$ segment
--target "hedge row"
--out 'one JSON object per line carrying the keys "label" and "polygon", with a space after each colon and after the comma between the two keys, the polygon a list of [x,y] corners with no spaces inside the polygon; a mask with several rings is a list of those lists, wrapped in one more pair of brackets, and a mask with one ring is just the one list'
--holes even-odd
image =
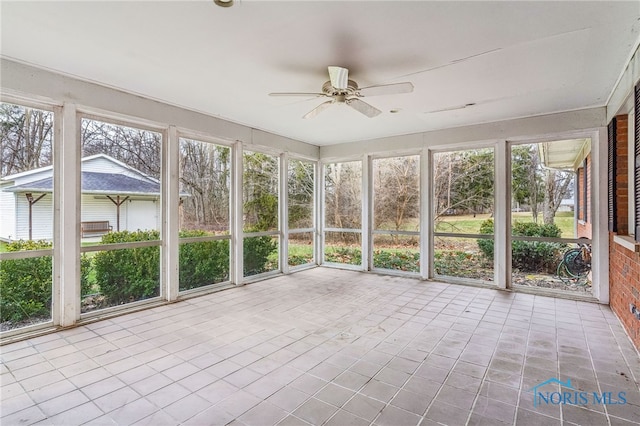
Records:
{"label": "hedge row", "polygon": [[[83,254],[81,260],[81,294],[98,293],[105,297],[105,306],[112,306],[158,296],[160,288],[160,247],[153,246],[95,252],[94,256]],[[50,318],[52,295],[52,256],[41,256],[27,259],[7,260],[0,262],[0,321],[18,322],[34,318]],[[180,244],[179,252],[179,289],[182,291],[229,280],[229,239]],[[268,257],[278,248],[270,237],[245,238],[244,249],[245,275],[263,273],[268,267]],[[159,240],[159,231],[111,232],[102,237],[101,244],[109,244]],[[11,252],[31,250],[52,249],[52,243],[44,241],[17,241],[6,245],[6,250]],[[179,237],[184,238],[206,236],[205,231],[182,231]],[[91,284],[90,276],[95,276],[95,285]]]}

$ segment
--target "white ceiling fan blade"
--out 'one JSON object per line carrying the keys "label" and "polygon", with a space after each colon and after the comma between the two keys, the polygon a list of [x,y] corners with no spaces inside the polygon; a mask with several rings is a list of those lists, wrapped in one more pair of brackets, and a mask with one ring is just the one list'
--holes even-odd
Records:
{"label": "white ceiling fan blade", "polygon": [[303,116],[304,119],[310,119],[315,117],[334,103],[334,102],[335,101],[331,100],[322,103],[312,110]]}
{"label": "white ceiling fan blade", "polygon": [[370,118],[373,118],[381,113],[381,111],[365,102],[361,100],[356,98],[352,98],[345,101],[347,105],[351,106],[351,107]]}
{"label": "white ceiling fan blade", "polygon": [[275,96],[273,97],[284,96],[301,96],[310,97],[327,96],[326,94],[322,93],[316,93],[294,92],[272,92],[274,93],[269,93],[269,96]]}
{"label": "white ceiling fan blade", "polygon": [[376,85],[363,88],[358,90],[358,95],[365,97],[369,96],[388,95],[394,94],[409,93],[413,92],[414,87],[411,82],[403,82],[401,83],[388,84],[380,85]]}
{"label": "white ceiling fan blade", "polygon": [[334,66],[329,66],[328,68],[331,84],[334,88],[339,89],[348,89],[348,69],[340,67]]}

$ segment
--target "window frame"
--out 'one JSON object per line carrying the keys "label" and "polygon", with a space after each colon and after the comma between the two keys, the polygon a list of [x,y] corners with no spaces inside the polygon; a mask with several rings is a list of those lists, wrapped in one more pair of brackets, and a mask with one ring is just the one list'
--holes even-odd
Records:
{"label": "window frame", "polygon": [[175,136],[178,153],[176,157],[176,167],[178,175],[178,182],[175,188],[169,188],[172,197],[174,202],[170,203],[170,209],[178,211],[180,203],[180,185],[179,180],[181,175],[180,158],[180,145],[183,140],[186,140],[215,145],[229,149],[230,186],[229,191],[229,213],[228,234],[224,235],[219,235],[199,237],[179,237],[180,223],[176,224],[175,229],[179,234],[174,236],[177,243],[177,257],[179,257],[180,244],[185,244],[201,242],[225,240],[229,240],[229,276],[227,280],[198,287],[186,290],[180,290],[179,271],[179,258],[178,260],[177,273],[170,278],[177,280],[175,296],[178,300],[194,296],[198,296],[211,292],[233,287],[234,256],[235,250],[234,246],[235,238],[233,223],[234,207],[235,182],[233,178],[235,164],[234,160],[235,148],[233,143],[214,137],[187,130],[182,130],[178,129]]}
{"label": "window frame", "polygon": [[[292,155],[286,154],[284,160],[282,170],[287,174],[281,178],[283,192],[282,197],[284,198],[283,203],[282,219],[283,223],[279,226],[283,232],[282,244],[281,268],[284,273],[295,272],[314,267],[318,265],[319,261],[319,255],[317,242],[318,238],[317,232],[318,226],[318,192],[319,172],[320,166],[318,161],[307,158],[297,155]],[[312,226],[308,228],[290,228],[289,219],[289,187],[288,176],[290,164],[295,161],[313,165],[313,185],[312,208],[311,218],[312,222]],[[304,234],[307,233],[312,233],[312,261],[304,264],[293,266],[289,266],[289,245],[290,235],[294,234]]]}
{"label": "window frame", "polygon": [[[168,235],[167,222],[168,187],[167,147],[169,143],[168,127],[142,120],[137,120],[133,117],[124,117],[119,114],[97,111],[91,108],[81,108],[76,110],[76,133],[77,152],[75,164],[76,168],[75,172],[78,180],[78,186],[76,190],[77,218],[76,229],[79,230],[82,219],[82,185],[81,181],[82,165],[82,121],[86,119],[100,122],[109,125],[127,127],[139,130],[157,133],[161,136],[159,149],[160,171],[159,175],[160,187],[160,214],[159,239],[155,240],[109,244],[99,244],[92,246],[81,246],[82,235],[79,231],[76,236],[79,256],[85,253],[149,247],[159,247],[159,284],[158,296],[138,300],[120,305],[110,306],[85,312],[81,312],[81,300],[80,287],[78,286],[76,295],[79,319],[76,323],[113,314],[136,310],[143,306],[159,304],[169,300],[172,290],[167,288],[168,279],[166,275],[167,240]],[[77,261],[80,265],[80,256]]]}
{"label": "window frame", "polygon": [[48,249],[28,250],[13,252],[0,252],[0,261],[24,259],[42,257],[51,257],[52,269],[50,318],[46,321],[28,325],[0,332],[0,337],[2,342],[8,341],[13,337],[49,329],[61,325],[62,317],[58,306],[62,305],[61,292],[62,281],[59,264],[62,254],[60,234],[63,228],[59,225],[61,218],[60,210],[61,188],[61,180],[57,171],[61,169],[62,153],[62,104],[54,102],[38,101],[11,96],[2,95],[1,103],[10,104],[27,109],[35,109],[51,113],[53,122],[51,141],[52,162],[50,166],[52,170],[52,190],[51,194],[52,202],[51,224],[52,236],[52,247]]}

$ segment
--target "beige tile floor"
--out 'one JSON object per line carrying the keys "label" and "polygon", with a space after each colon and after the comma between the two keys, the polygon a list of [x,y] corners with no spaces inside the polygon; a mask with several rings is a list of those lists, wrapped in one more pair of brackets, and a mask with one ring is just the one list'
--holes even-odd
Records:
{"label": "beige tile floor", "polygon": [[[157,425],[422,425],[444,424],[453,425],[557,425],[561,424],[612,425],[640,424],[640,360],[610,308],[597,304],[332,269],[320,268],[301,272],[8,345],[1,347],[1,426],[34,424]],[[625,392],[626,404],[534,404],[533,387],[551,378],[570,382],[575,391],[586,395]],[[550,393],[561,391],[557,383],[538,388]]]}

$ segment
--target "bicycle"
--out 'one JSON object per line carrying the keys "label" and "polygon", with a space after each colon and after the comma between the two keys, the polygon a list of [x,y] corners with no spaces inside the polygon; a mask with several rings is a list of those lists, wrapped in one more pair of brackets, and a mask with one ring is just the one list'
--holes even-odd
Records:
{"label": "bicycle", "polygon": [[579,243],[578,247],[569,249],[564,252],[562,259],[558,266],[556,275],[566,284],[573,284],[581,286],[585,286],[589,284],[588,276],[591,270],[591,245],[586,243]]}

